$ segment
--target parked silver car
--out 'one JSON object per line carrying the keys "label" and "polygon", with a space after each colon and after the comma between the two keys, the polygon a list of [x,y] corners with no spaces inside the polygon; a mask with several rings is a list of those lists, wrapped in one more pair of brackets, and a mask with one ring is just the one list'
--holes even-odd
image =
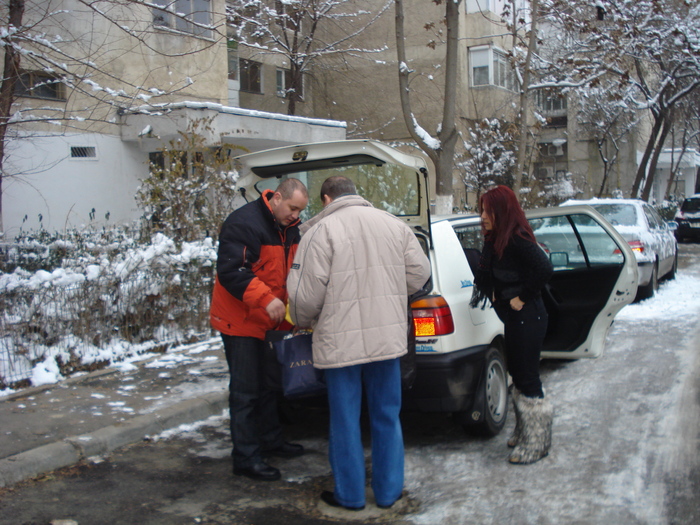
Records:
{"label": "parked silver car", "polygon": [[561,206],[580,204],[590,205],[612,224],[619,233],[627,240],[637,259],[639,274],[639,285],[636,301],[652,297],[658,288],[659,279],[674,279],[677,270],[678,248],[674,232],[679,227],[675,221],[665,222],[654,208],[644,201],[637,199],[591,199],[589,200],[571,200],[564,202]]}

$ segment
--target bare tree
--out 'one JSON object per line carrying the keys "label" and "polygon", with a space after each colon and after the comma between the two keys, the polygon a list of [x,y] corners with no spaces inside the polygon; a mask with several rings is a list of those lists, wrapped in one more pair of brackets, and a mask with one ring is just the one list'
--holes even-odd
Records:
{"label": "bare tree", "polygon": [[[220,42],[221,36],[213,13],[207,11],[182,13],[175,9],[176,2],[169,0],[9,0],[0,10],[0,16],[5,20],[0,38],[4,56],[4,65],[0,88],[0,192],[4,178],[16,175],[6,168],[8,140],[13,139],[13,133],[53,133],[57,130],[78,129],[103,129],[114,124],[115,113],[123,109],[160,100],[169,100],[170,96],[187,88],[194,81],[188,77],[174,78],[168,76],[168,68],[182,57],[209,49]],[[166,57],[169,65],[159,70],[149,70],[142,76],[135,76],[130,60],[140,59],[147,65],[155,55]],[[179,48],[165,47],[157,36],[161,31],[170,29],[194,36]],[[0,198],[0,232],[2,228],[2,203]]]}
{"label": "bare tree", "polygon": [[230,0],[227,4],[227,20],[234,33],[233,38],[237,44],[250,50],[254,56],[261,55],[280,57],[290,65],[284,96],[288,100],[287,113],[294,116],[297,111],[297,103],[303,101],[303,77],[312,72],[313,65],[322,57],[375,53],[384,50],[367,48],[356,45],[359,35],[375,22],[391,5],[391,0],[386,0],[370,9],[363,9],[352,2],[341,0]]}
{"label": "bare tree", "polygon": [[595,144],[598,154],[603,166],[603,175],[596,193],[598,197],[608,195],[613,188],[608,187],[610,176],[619,159],[620,149],[621,144],[639,124],[638,113],[623,103],[614,85],[612,87],[605,83],[594,86],[577,89],[577,117],[580,128]]}
{"label": "bare tree", "polygon": [[685,188],[678,189],[677,185],[679,172],[685,160],[694,154],[700,140],[700,117],[697,111],[700,96],[700,92],[696,92],[682,103],[678,109],[679,117],[674,120],[674,124],[670,132],[671,142],[669,179],[663,196],[664,200],[674,200],[685,195]]}
{"label": "bare tree", "polygon": [[411,94],[409,78],[412,72],[406,52],[404,25],[404,9],[403,0],[395,0],[396,14],[396,34],[399,75],[400,98],[402,111],[407,128],[412,138],[433,162],[436,168],[436,214],[452,213],[453,189],[453,166],[455,159],[455,147],[459,135],[456,126],[456,102],[458,79],[458,48],[459,8],[462,0],[432,0],[437,5],[445,4],[445,17],[446,35],[444,99],[441,123],[435,139],[418,122],[411,108]]}
{"label": "bare tree", "polygon": [[674,116],[674,107],[700,87],[700,48],[696,45],[700,35],[700,8],[697,3],[673,0],[661,3],[655,0],[640,0],[633,2],[622,0],[610,0],[595,3],[582,0],[541,0],[547,18],[567,35],[561,46],[568,51],[561,54],[561,60],[552,65],[552,70],[567,71],[566,75],[580,86],[587,86],[599,79],[605,78],[610,89],[618,93],[621,101],[633,109],[648,113],[652,124],[631,191],[631,196],[648,199],[653,185],[656,165],[669,133]]}
{"label": "bare tree", "polygon": [[[526,52],[520,68],[516,68],[520,93],[516,121],[519,135],[515,168],[515,175],[513,183],[513,189],[516,195],[520,194],[521,183],[526,159],[527,139],[529,133],[528,116],[530,111],[529,100],[529,93],[531,81],[531,70],[537,44],[537,24],[539,9],[539,0],[531,0],[531,20],[528,34]],[[513,18],[511,27],[513,42],[513,49],[517,51],[520,38],[519,31],[518,14],[515,8],[515,1],[513,0],[512,13]]]}

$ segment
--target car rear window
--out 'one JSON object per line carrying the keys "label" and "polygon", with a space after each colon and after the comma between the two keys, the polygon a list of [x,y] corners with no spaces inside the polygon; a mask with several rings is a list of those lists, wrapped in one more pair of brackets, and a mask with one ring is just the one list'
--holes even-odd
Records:
{"label": "car rear window", "polygon": [[685,199],[681,206],[681,211],[686,212],[696,212],[700,211],[700,199],[691,198],[693,199]]}
{"label": "car rear window", "polygon": [[638,224],[637,213],[635,206],[627,204],[597,204],[592,206],[614,226],[624,225],[625,226],[632,226]]}
{"label": "car rear window", "polygon": [[[420,173],[405,166],[375,160],[371,163],[367,161],[349,165],[327,166],[330,161],[313,166],[313,169],[293,171],[283,166],[284,174],[280,178],[272,177],[261,180],[254,185],[261,195],[263,190],[276,188],[280,181],[290,177],[300,179],[306,186],[311,197],[319,195],[322,183],[330,176],[342,175],[350,179],[355,183],[358,194],[369,201],[374,206],[398,216],[412,216],[420,214]],[[301,216],[305,221],[322,210],[322,204],[318,198],[310,198],[308,206]],[[268,171],[273,172],[275,167],[270,167]]]}

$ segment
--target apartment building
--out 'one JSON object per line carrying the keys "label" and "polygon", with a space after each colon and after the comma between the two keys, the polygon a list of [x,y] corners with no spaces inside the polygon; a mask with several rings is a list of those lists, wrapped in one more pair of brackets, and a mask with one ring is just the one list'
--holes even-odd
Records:
{"label": "apartment building", "polygon": [[[320,53],[300,71],[293,66],[305,49],[278,52],[260,39],[250,39],[238,31],[244,22],[231,14],[237,0],[163,0],[115,2],[107,17],[98,15],[75,0],[26,1],[25,27],[61,36],[60,53],[75,59],[64,68],[48,47],[25,40],[21,45],[37,51],[45,60],[23,55],[12,120],[7,136],[3,169],[3,223],[6,240],[22,229],[55,229],[127,222],[141,215],[133,196],[149,168],[149,159],[201,118],[212,122],[206,131],[208,144],[243,152],[296,143],[349,138],[371,138],[408,146],[411,141],[399,103],[394,1],[348,0],[342,7],[358,14],[319,22],[314,29],[318,43],[343,42],[328,53]],[[483,118],[497,119],[507,126],[515,121],[519,88],[508,56],[513,40],[502,17],[505,0],[466,0],[460,5],[457,125],[462,136]],[[534,139],[528,170],[541,189],[566,180],[584,197],[596,195],[603,182],[603,164],[597,145],[576,118],[577,102],[567,95],[541,91],[532,96],[529,119]],[[405,0],[406,48],[411,70],[412,110],[421,126],[434,136],[440,124],[444,94],[444,6],[421,0]],[[245,3],[249,20],[260,21],[267,15],[272,37],[283,40],[309,31],[309,22],[278,0]],[[622,143],[614,167],[607,175],[607,193],[631,187],[645,133],[644,125]],[[476,199],[464,183],[465,173],[456,167],[453,180],[455,208],[473,208]],[[694,187],[697,154],[678,187]],[[527,16],[527,0],[516,0],[516,13]],[[457,154],[464,154],[464,145],[460,140]],[[671,172],[662,159],[659,168]],[[534,110],[546,120],[535,119]]]}
{"label": "apartment building", "polygon": [[[537,192],[551,195],[542,199],[541,204],[556,203],[561,191],[566,191],[565,197],[622,194],[629,195],[649,131],[649,122],[642,117],[631,131],[617,141],[597,142],[595,135],[580,116],[581,101],[569,92],[539,89],[531,92],[528,119],[530,138],[525,168],[530,176],[527,182]],[[395,28],[395,12],[392,6],[356,38],[362,47],[373,52],[321,56],[304,84],[312,95],[304,108],[305,114],[347,122],[348,137],[368,137],[399,144],[412,142],[400,107]],[[506,20],[501,17],[507,3],[517,18],[529,18],[529,1],[517,0],[513,3],[502,0],[466,0],[460,4],[457,117],[458,129],[466,140],[468,130],[485,118],[499,120],[504,128],[513,128],[519,101],[519,84],[511,62],[512,36]],[[413,71],[410,82],[412,111],[420,125],[434,136],[441,121],[444,96],[444,70],[445,6],[419,0],[404,0],[408,67]],[[459,169],[456,162],[453,184],[456,209],[474,206],[476,195],[469,193],[463,181],[469,174]],[[659,198],[670,174],[671,165],[661,158],[653,197]],[[556,40],[543,24],[539,29],[544,45],[556,45]],[[322,40],[331,40],[336,27],[320,28]],[[691,188],[696,177],[689,170],[684,179]],[[464,153],[464,143],[459,141],[457,154]],[[345,3],[365,6],[363,1],[354,0]],[[591,5],[591,16],[596,17],[596,8]],[[249,97],[244,104],[256,104]]]}
{"label": "apartment building", "polygon": [[[3,158],[2,213],[5,240],[12,239],[18,232],[42,229],[50,231],[93,225],[128,223],[141,216],[134,197],[141,180],[148,174],[150,157],[188,130],[194,120],[208,119],[207,141],[213,147],[226,146],[239,153],[300,142],[345,139],[345,122],[286,115],[275,91],[269,98],[277,104],[246,104],[255,87],[242,71],[246,63],[232,55],[227,36],[225,0],[160,0],[105,3],[101,12],[74,0],[27,0],[15,44],[23,49]],[[9,20],[6,4],[0,12],[3,20]]]}

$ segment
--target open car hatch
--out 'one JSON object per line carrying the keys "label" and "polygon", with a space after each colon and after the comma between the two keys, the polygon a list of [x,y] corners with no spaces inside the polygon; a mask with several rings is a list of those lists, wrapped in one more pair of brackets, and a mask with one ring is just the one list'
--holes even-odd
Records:
{"label": "open car hatch", "polygon": [[427,184],[428,165],[422,156],[403,153],[380,142],[368,140],[349,140],[343,141],[312,143],[278,148],[241,155],[235,159],[240,165],[242,176],[239,180],[239,187],[244,187],[249,192],[254,188],[259,195],[266,189],[274,189],[283,178],[299,178],[309,190],[309,204],[302,216],[302,220],[310,218],[321,210],[320,189],[323,182],[330,176],[341,175],[353,180],[359,194],[378,208],[391,213],[404,221],[427,242],[430,242],[430,217]]}

